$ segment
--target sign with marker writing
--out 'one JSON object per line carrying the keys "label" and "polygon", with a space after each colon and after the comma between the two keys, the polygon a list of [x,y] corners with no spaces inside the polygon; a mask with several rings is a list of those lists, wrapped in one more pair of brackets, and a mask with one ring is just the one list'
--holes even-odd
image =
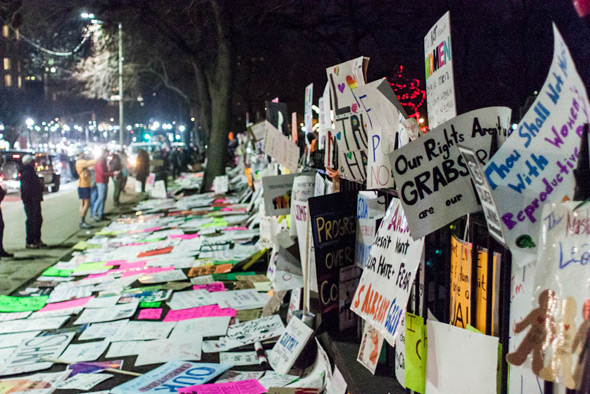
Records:
{"label": "sign with marker writing", "polygon": [[456,110],[454,80],[451,45],[450,12],[446,12],[424,37],[425,66],[426,87],[427,99],[427,106],[429,125],[432,129],[456,116]]}
{"label": "sign with marker writing", "polygon": [[265,102],[266,110],[266,117],[268,122],[276,128],[279,132],[285,136],[289,135],[288,130],[288,120],[287,107],[286,103],[279,103],[277,99],[277,101]]}
{"label": "sign with marker writing", "polygon": [[313,83],[306,87],[305,91],[304,108],[304,122],[306,130],[304,131],[307,133],[313,132],[313,114],[312,110],[313,100]]}
{"label": "sign with marker writing", "polygon": [[292,191],[295,174],[289,174],[285,175],[267,176],[262,178],[265,216],[289,215],[292,199]]}
{"label": "sign with marker writing", "polygon": [[497,134],[499,143],[503,140],[510,123],[511,109],[504,107],[490,107],[472,111],[449,120],[425,135],[392,152],[394,175],[399,193],[412,235],[415,239],[423,237],[462,216],[480,210],[472,184],[467,165],[457,146],[460,144],[475,151],[478,159],[485,163],[489,157],[492,134]]}
{"label": "sign with marker writing", "polygon": [[299,147],[285,136],[280,133],[272,124],[267,121],[265,124],[265,135],[262,148],[262,151],[274,158],[276,162],[283,165],[293,172],[297,171],[299,159]]}
{"label": "sign with marker writing", "polygon": [[338,168],[341,177],[358,182],[364,181],[366,177],[368,138],[367,130],[368,120],[362,104],[354,90],[358,87],[365,84],[365,73],[369,58],[360,57],[325,69],[330,87],[332,107],[335,115],[335,125],[334,136],[336,141],[338,153]]}
{"label": "sign with marker writing", "polygon": [[[317,280],[320,300],[320,310],[323,315],[327,313],[337,315],[340,295],[339,289],[340,283],[340,271],[346,267],[354,264],[354,253],[356,233],[356,211],[357,201],[356,192],[342,192],[318,197],[308,199],[315,256]],[[341,311],[342,314],[348,311]]]}
{"label": "sign with marker writing", "polygon": [[275,371],[282,374],[287,374],[301,353],[314,331],[298,318],[294,317],[290,321],[285,330],[273,348],[268,358],[270,364]]}
{"label": "sign with marker writing", "polygon": [[399,200],[394,198],[391,203],[381,223],[371,249],[369,257],[353,299],[351,310],[360,316],[377,329],[388,343],[393,346],[399,331],[400,321],[405,311],[406,306],[419,264],[423,253],[424,243],[423,239],[413,241],[408,226],[408,222]]}
{"label": "sign with marker writing", "polygon": [[357,224],[356,233],[355,256],[355,264],[359,267],[363,269],[367,261],[372,244],[376,234],[379,221],[384,215],[385,211],[385,200],[384,196],[379,197],[376,192],[366,191],[360,191],[357,200]]}
{"label": "sign with marker writing", "polygon": [[541,211],[544,203],[572,200],[574,190],[574,179],[572,170],[576,167],[580,142],[584,124],[590,122],[590,105],[584,83],[578,74],[566,44],[554,24],[554,52],[549,74],[534,103],[525,115],[512,135],[487,164],[485,168],[485,173],[498,208],[504,230],[506,244],[513,254],[513,262],[522,266],[534,261],[537,254],[536,238],[542,221]]}

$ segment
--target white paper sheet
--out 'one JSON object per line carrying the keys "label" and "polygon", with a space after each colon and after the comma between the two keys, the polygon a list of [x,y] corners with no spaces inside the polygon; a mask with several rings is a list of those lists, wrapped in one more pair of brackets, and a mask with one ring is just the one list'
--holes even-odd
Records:
{"label": "white paper sheet", "polygon": [[107,296],[105,297],[95,297],[89,300],[84,306],[86,309],[105,308],[115,306],[120,297],[116,296]]}
{"label": "white paper sheet", "polygon": [[238,310],[242,310],[260,308],[264,307],[270,298],[269,294],[260,293],[252,289],[247,289],[245,290],[240,290],[220,292],[216,292],[212,294],[221,308],[232,308]]}
{"label": "white paper sheet", "polygon": [[216,304],[217,302],[210,294],[207,290],[203,289],[198,289],[200,290],[195,290],[179,292],[174,293],[171,300],[166,302],[171,310],[188,309],[190,308],[203,306]]}
{"label": "white paper sheet", "polygon": [[144,340],[163,339],[167,338],[171,331],[175,326],[177,322],[163,322],[155,321],[157,322],[145,321],[128,321],[126,325],[121,326],[115,335],[108,339],[113,342],[126,341],[137,341]]}
{"label": "white paper sheet", "polygon": [[57,388],[62,389],[88,390],[108,379],[113,377],[113,375],[96,373],[94,374],[86,374],[80,373],[68,379],[64,383],[58,384]]}
{"label": "white paper sheet", "polygon": [[17,320],[0,323],[0,334],[45,330],[50,330],[59,328],[69,319],[69,315],[64,317],[52,317],[52,318]]}
{"label": "white paper sheet", "polygon": [[140,276],[138,279],[141,283],[146,284],[161,283],[163,282],[189,280],[182,270],[172,270],[170,271],[166,271],[145,275]]}
{"label": "white paper sheet", "polygon": [[141,344],[135,364],[137,366],[148,365],[178,360],[191,361],[200,361],[202,350],[202,337],[195,333],[172,339],[167,339],[145,342]]}
{"label": "white paper sheet", "polygon": [[145,341],[127,341],[123,342],[114,342],[110,344],[107,354],[104,358],[119,358],[128,356],[137,355],[141,347]]}
{"label": "white paper sheet", "polygon": [[226,335],[231,317],[229,316],[223,316],[219,317],[206,317],[180,321],[177,324],[170,335],[171,339],[180,337],[191,334],[197,333],[203,337],[220,336]]}
{"label": "white paper sheet", "polygon": [[32,338],[38,335],[42,331],[27,331],[29,332],[16,333],[10,334],[0,335],[0,348],[14,347],[19,345],[23,340],[27,339]]}
{"label": "white paper sheet", "polygon": [[426,375],[426,394],[443,394],[460,393],[483,394],[496,394],[498,350],[498,338],[484,335],[446,324],[429,320],[427,324],[428,340]]}
{"label": "white paper sheet", "polygon": [[74,325],[78,325],[90,323],[112,321],[132,317],[138,307],[138,303],[130,303],[128,304],[122,304],[107,308],[101,308],[85,310],[74,323]]}
{"label": "white paper sheet", "polygon": [[78,340],[82,341],[86,340],[90,340],[102,338],[109,338],[115,335],[121,326],[125,325],[129,320],[121,320],[117,321],[101,323],[95,323],[91,325],[79,336]]}
{"label": "white paper sheet", "polygon": [[70,344],[66,350],[62,354],[59,358],[62,360],[67,361],[72,363],[86,361],[94,361],[98,359],[104,352],[107,348],[109,344],[109,340],[103,340],[105,341],[91,342],[80,344]]}

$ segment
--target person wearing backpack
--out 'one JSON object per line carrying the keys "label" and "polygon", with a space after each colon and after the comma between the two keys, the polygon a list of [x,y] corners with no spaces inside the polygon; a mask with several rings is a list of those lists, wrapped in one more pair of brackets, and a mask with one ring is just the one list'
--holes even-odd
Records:
{"label": "person wearing backpack", "polygon": [[90,207],[91,187],[91,174],[90,170],[97,160],[86,160],[83,152],[78,154],[76,162],[76,172],[78,175],[78,194],[80,201],[80,228],[87,229],[92,227],[86,221],[86,216]]}

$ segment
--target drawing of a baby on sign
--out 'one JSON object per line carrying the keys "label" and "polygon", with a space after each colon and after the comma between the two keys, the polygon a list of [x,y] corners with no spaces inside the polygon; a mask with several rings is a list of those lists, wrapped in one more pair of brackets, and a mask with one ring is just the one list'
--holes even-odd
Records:
{"label": "drawing of a baby on sign", "polygon": [[570,389],[575,389],[580,386],[584,369],[588,356],[584,352],[588,340],[590,300],[588,266],[590,259],[590,205],[579,206],[579,202],[546,204],[543,209],[541,231],[538,238],[539,252],[535,277],[533,310],[520,322],[516,323],[515,333],[531,327],[517,349],[506,357],[507,361],[514,365],[523,365],[532,353],[531,370],[543,380],[560,383]]}
{"label": "drawing of a baby on sign", "polygon": [[338,168],[341,177],[362,183],[366,178],[366,173],[368,138],[367,132],[368,118],[364,112],[362,104],[355,93],[354,89],[365,84],[365,74],[369,58],[360,57],[326,69],[335,117],[335,137],[338,150]]}

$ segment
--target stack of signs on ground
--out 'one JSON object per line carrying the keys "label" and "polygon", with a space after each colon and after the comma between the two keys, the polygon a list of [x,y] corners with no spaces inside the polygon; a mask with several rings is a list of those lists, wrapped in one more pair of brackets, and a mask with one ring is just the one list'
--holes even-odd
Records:
{"label": "stack of signs on ground", "polygon": [[459,144],[474,150],[480,161],[486,162],[490,155],[490,148],[493,134],[496,134],[498,141],[502,143],[509,125],[511,112],[509,108],[501,107],[490,107],[469,112],[451,119],[430,132],[424,137],[413,141],[392,153],[394,176],[412,235],[416,239],[423,237],[462,216],[480,210],[480,206],[474,193],[469,171],[463,157],[458,149]]}
{"label": "stack of signs on ground", "polygon": [[408,221],[398,199],[393,199],[382,221],[374,241],[367,263],[353,299],[351,309],[379,331],[390,345],[394,345],[401,319],[405,311],[408,299],[422,255],[424,246],[424,239],[413,240],[408,227]]}
{"label": "stack of signs on ground", "polygon": [[[357,198],[355,192],[346,192],[311,198],[308,200],[315,255],[317,279],[320,302],[320,310],[324,319],[339,317],[339,328],[344,329],[349,327],[352,320],[349,309],[354,288],[346,294],[342,294],[340,290],[344,280],[354,280],[354,247],[356,235],[356,214]],[[339,308],[341,301],[344,308]]]}
{"label": "stack of signs on ground", "polygon": [[568,48],[554,24],[554,55],[549,74],[536,99],[514,133],[486,165],[485,173],[500,215],[507,245],[513,254],[513,261],[522,266],[534,261],[537,254],[536,236],[543,219],[541,214],[543,203],[573,200],[574,180],[572,169],[576,167],[583,126],[590,121],[590,105],[584,83],[578,74]]}

